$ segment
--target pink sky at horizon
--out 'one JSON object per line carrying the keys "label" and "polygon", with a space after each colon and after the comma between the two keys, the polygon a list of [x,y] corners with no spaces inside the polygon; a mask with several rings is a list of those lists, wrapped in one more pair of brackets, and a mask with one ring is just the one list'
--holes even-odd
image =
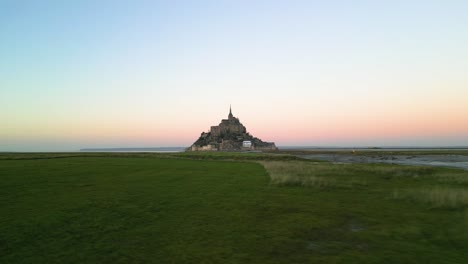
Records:
{"label": "pink sky at horizon", "polygon": [[[241,114],[236,114],[235,108],[234,113],[247,128],[251,134],[266,141],[273,141],[280,146],[298,145],[305,146],[392,146],[409,145],[405,139],[423,139],[425,146],[436,146],[455,145],[450,142],[446,144],[431,144],[430,140],[450,137],[458,139],[468,135],[468,122],[462,122],[465,116],[464,111],[457,111],[449,114],[438,111],[430,115],[423,113],[413,113],[402,118],[397,114],[357,116],[349,113],[336,113],[336,116],[328,115],[320,119],[319,114],[299,116],[287,118],[287,112],[276,116],[274,112],[264,118],[259,114],[251,116],[241,110]],[[91,122],[75,123],[71,122],[67,127],[63,123],[49,124],[48,130],[34,131],[33,127],[29,129],[22,129],[23,133],[12,133],[10,142],[26,142],[33,136],[46,144],[52,141],[74,143],[81,148],[92,147],[144,147],[173,146],[187,146],[191,144],[197,139],[201,132],[208,132],[211,125],[218,125],[222,118],[226,118],[217,113],[206,117],[189,114],[184,119],[161,122],[152,122],[148,120],[121,120],[120,122],[110,121],[107,124],[98,119]],[[3,138],[10,138],[4,133]]]}

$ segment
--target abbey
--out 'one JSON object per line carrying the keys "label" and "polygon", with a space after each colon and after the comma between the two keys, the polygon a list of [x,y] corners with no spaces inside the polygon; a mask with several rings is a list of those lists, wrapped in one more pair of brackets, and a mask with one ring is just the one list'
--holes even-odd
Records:
{"label": "abbey", "polygon": [[210,131],[208,132],[203,132],[199,138],[192,146],[187,149],[187,151],[234,151],[253,150],[268,151],[277,150],[275,143],[269,142],[265,142],[253,136],[248,133],[245,126],[240,123],[239,119],[233,116],[231,108],[230,109],[228,119],[223,119],[218,126],[211,126]]}

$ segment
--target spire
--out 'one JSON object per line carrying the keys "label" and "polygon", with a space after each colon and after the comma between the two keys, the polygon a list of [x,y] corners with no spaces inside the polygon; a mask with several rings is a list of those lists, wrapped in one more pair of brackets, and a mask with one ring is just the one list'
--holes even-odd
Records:
{"label": "spire", "polygon": [[230,109],[228,117],[231,118],[233,117],[231,108],[231,104],[230,107]]}

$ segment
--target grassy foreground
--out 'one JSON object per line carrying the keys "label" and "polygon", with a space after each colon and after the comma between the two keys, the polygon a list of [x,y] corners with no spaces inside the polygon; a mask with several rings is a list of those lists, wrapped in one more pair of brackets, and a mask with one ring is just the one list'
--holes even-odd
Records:
{"label": "grassy foreground", "polygon": [[308,162],[288,157],[267,156],[248,158],[249,162],[243,161],[242,155],[211,156],[191,154],[169,155],[47,156],[37,157],[18,154],[14,157],[3,154],[0,164],[0,263],[423,263],[468,263],[468,197],[467,193],[468,175],[466,171],[453,169],[399,166],[380,164],[356,164],[350,165]]}

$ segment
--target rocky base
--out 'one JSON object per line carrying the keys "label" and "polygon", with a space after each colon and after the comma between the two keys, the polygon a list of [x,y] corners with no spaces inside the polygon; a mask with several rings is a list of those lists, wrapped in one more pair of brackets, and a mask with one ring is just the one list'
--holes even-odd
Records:
{"label": "rocky base", "polygon": [[[200,137],[191,147],[187,148],[187,151],[246,151],[250,150],[269,151],[273,151],[278,150],[274,143],[270,142],[265,142],[261,140],[246,133],[242,135],[225,135],[217,138],[213,138],[209,132],[207,133],[202,133]],[[252,145],[248,146],[244,146],[243,143],[245,141],[250,141]]]}

